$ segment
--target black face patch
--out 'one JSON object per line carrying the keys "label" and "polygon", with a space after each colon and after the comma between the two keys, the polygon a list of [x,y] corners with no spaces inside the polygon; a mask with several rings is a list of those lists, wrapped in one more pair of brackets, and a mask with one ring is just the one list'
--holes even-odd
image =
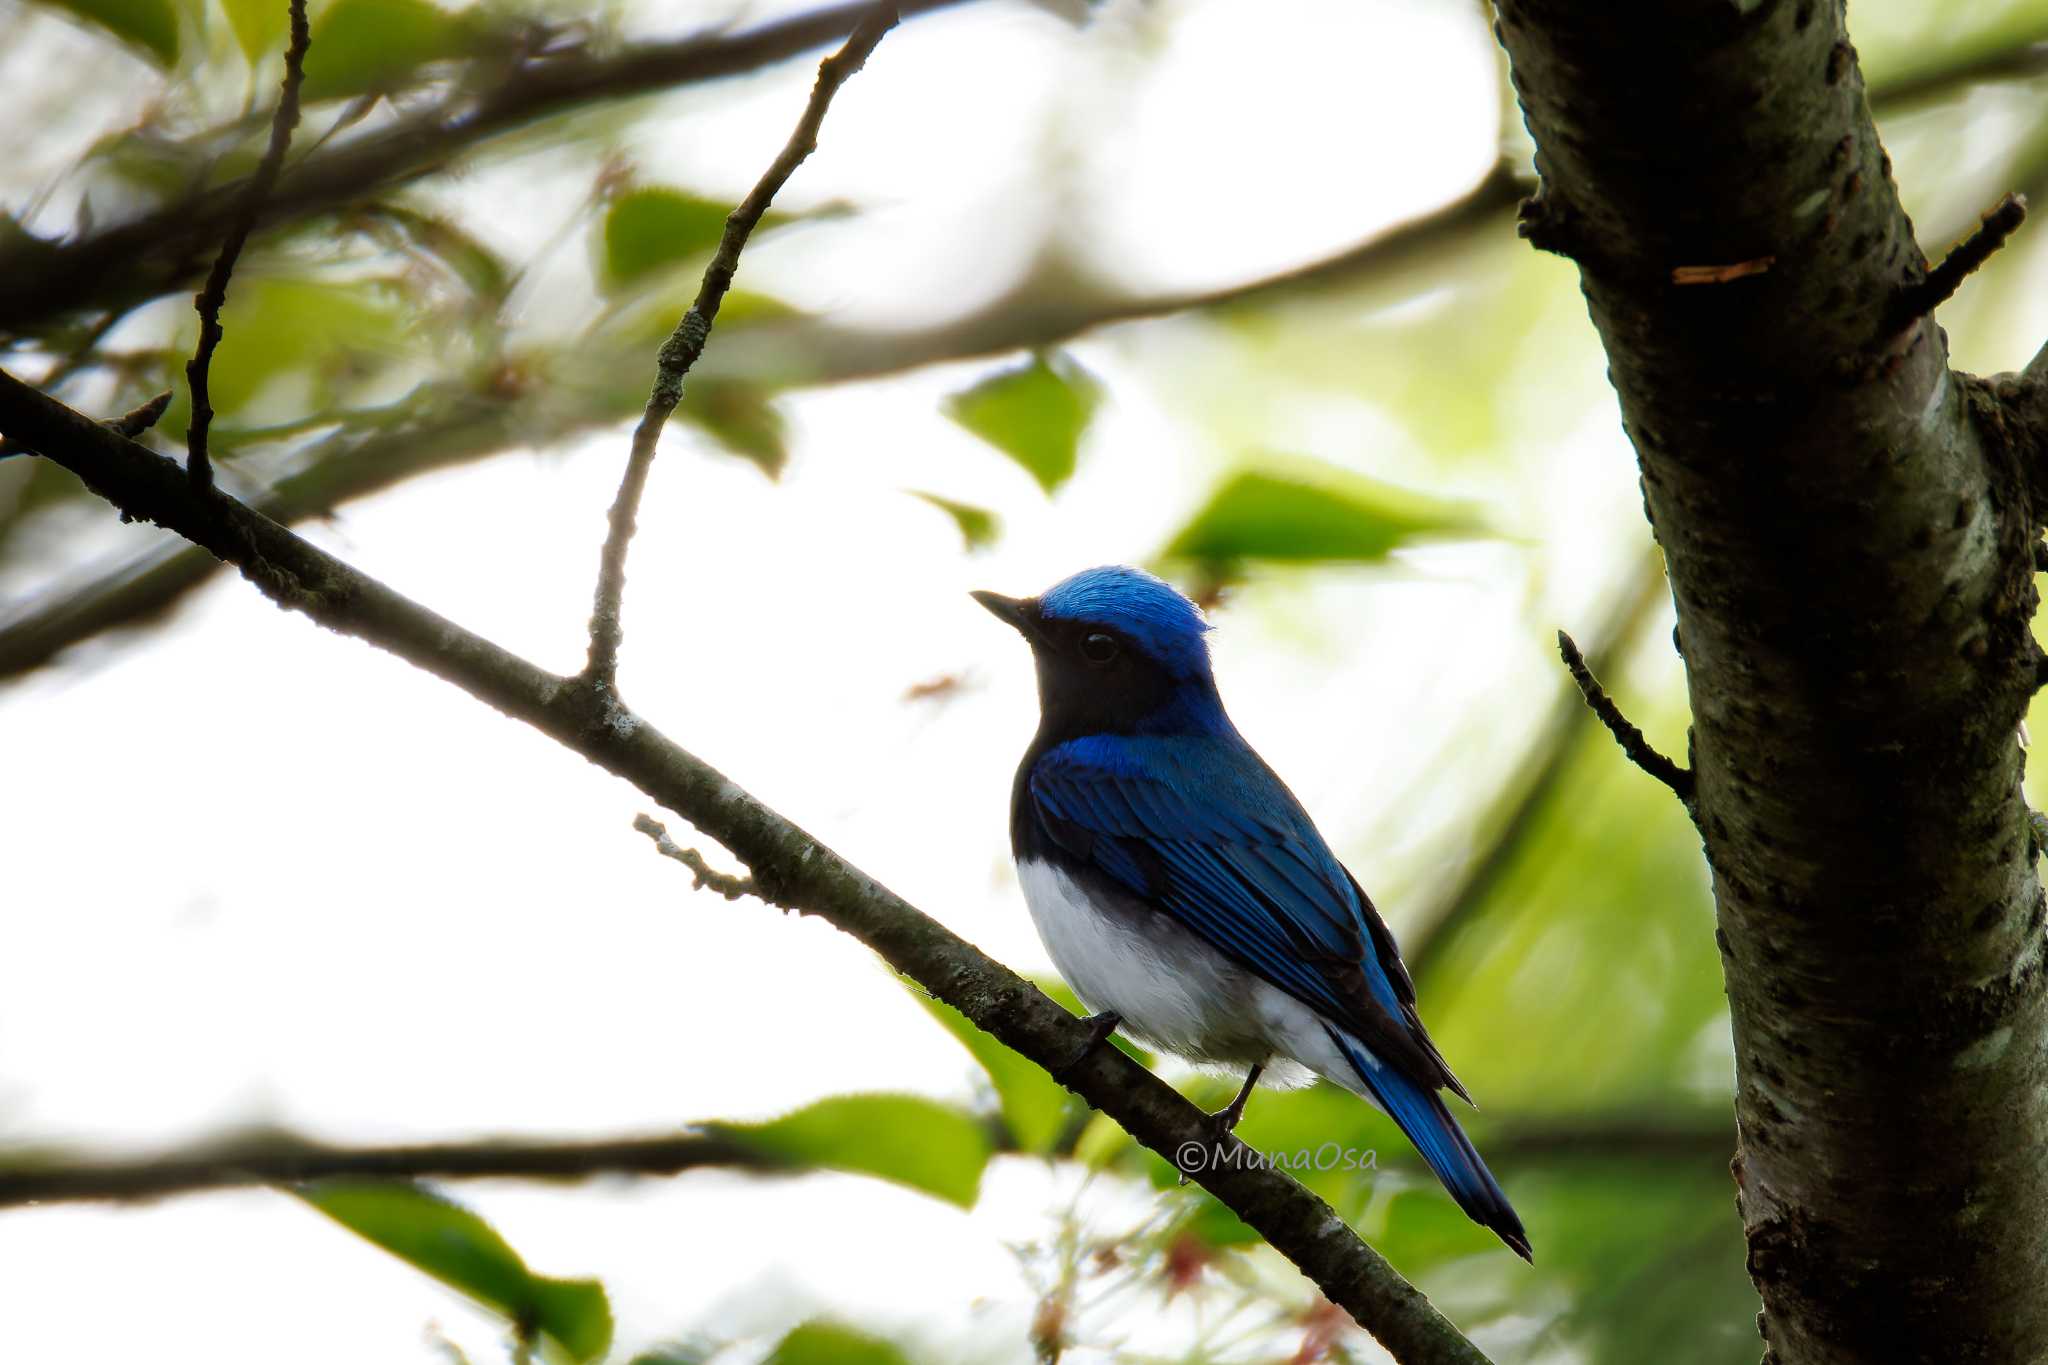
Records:
{"label": "black face patch", "polygon": [[1032,642],[1041,700],[1041,735],[1054,741],[1091,734],[1128,734],[1137,732],[1143,722],[1158,715],[1173,698],[1176,685],[1165,669],[1119,630],[1097,623],[1040,619]]}

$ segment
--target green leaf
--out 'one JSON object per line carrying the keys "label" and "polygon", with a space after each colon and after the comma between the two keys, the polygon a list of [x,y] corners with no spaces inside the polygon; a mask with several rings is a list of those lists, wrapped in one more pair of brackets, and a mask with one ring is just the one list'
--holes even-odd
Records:
{"label": "green leaf", "polygon": [[326,1181],[301,1189],[300,1196],[331,1218],[422,1271],[506,1316],[517,1328],[545,1333],[578,1362],[594,1359],[609,1350],[614,1326],[605,1290],[596,1280],[559,1280],[534,1275],[501,1236],[477,1215],[445,1198],[412,1185],[394,1182]]}
{"label": "green leaf", "polygon": [[708,1131],[781,1161],[875,1176],[971,1209],[978,1197],[980,1181],[993,1144],[981,1123],[959,1109],[914,1095],[855,1095],[823,1099],[785,1117],[760,1124],[707,1124]]}
{"label": "green leaf", "polygon": [[603,274],[610,287],[625,285],[662,268],[712,251],[721,239],[731,203],[711,200],[674,187],[652,186],[629,190],[613,199],[603,220]]}
{"label": "green leaf", "polygon": [[288,5],[277,0],[219,0],[245,58],[253,65],[268,52],[281,47],[288,25]]}
{"label": "green leaf", "polygon": [[958,1040],[984,1069],[1000,1101],[1003,1117],[1019,1147],[1033,1153],[1050,1153],[1067,1124],[1069,1109],[1068,1092],[1043,1069],[974,1025],[957,1009],[918,990],[912,990],[916,1000]]}
{"label": "green leaf", "polygon": [[173,0],[48,0],[56,7],[99,26],[117,37],[150,53],[159,64],[167,66],[176,62],[180,51],[178,16]]}
{"label": "green leaf", "polygon": [[954,501],[929,492],[910,489],[911,495],[946,513],[954,522],[961,534],[966,548],[976,550],[992,544],[1000,532],[1000,520],[994,513],[986,509]]}
{"label": "green leaf", "polygon": [[785,422],[771,401],[771,391],[755,384],[737,380],[686,378],[677,414],[714,437],[725,449],[759,466],[771,479],[778,477],[788,460]]}
{"label": "green leaf", "polygon": [[895,1345],[843,1325],[820,1320],[814,1320],[800,1325],[783,1338],[769,1358],[767,1365],[909,1365],[908,1357]]}
{"label": "green leaf", "polygon": [[393,87],[418,66],[462,55],[467,46],[468,24],[425,0],[335,0],[315,26],[305,68],[302,96],[309,102]]}
{"label": "green leaf", "polygon": [[1339,471],[1318,468],[1299,477],[1248,469],[1228,479],[1168,545],[1165,558],[1225,567],[1247,560],[1293,562],[1373,562],[1419,536],[1477,531],[1479,522],[1469,509],[1432,500]]}
{"label": "green leaf", "polygon": [[1022,367],[1000,372],[945,400],[944,409],[947,415],[1021,464],[1049,495],[1075,473],[1080,440],[1102,397],[1099,383],[1065,355],[1036,356]]}
{"label": "green leaf", "polygon": [[801,316],[800,310],[779,299],[764,293],[735,288],[726,292],[716,322],[717,327],[728,331],[738,326],[759,322],[786,320]]}
{"label": "green leaf", "polygon": [[[303,399],[314,410],[326,404],[338,378],[356,377],[373,368],[363,362],[392,356],[403,348],[404,312],[379,280],[339,282],[267,276],[252,272],[236,276],[221,318],[223,337],[210,370],[211,401],[219,413],[233,420],[259,398],[273,381],[300,372],[312,379]],[[164,431],[181,436],[189,416],[189,396],[180,383],[173,406],[160,425]],[[196,320],[188,311],[184,325],[196,331]]]}
{"label": "green leaf", "polygon": [[719,1352],[716,1346],[686,1342],[659,1345],[634,1356],[627,1365],[706,1365]]}

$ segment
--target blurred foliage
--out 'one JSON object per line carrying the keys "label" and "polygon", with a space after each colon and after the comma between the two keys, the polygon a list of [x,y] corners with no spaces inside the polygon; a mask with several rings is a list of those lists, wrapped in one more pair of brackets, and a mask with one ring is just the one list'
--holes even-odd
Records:
{"label": "blurred foliage", "polygon": [[[1714,945],[1713,910],[1696,834],[1677,804],[1654,799],[1641,773],[1613,762],[1613,742],[1597,726],[1581,728],[1560,783],[1530,822],[1486,902],[1434,955],[1418,986],[1424,1012],[1447,1056],[1472,1059],[1461,1067],[1464,1081],[1489,1104],[1542,1114],[1634,1105],[1666,1106],[1720,1097],[1732,1083],[1719,957]],[[1547,1040],[1540,1054],[1521,1044],[1531,1035]]]}
{"label": "blurred foliage", "polygon": [[1046,493],[1053,493],[1075,473],[1081,439],[1101,398],[1100,383],[1064,354],[1036,355],[1023,366],[999,372],[948,398],[945,410],[959,424],[1007,454],[1032,475]]}
{"label": "blurred foliage", "polygon": [[[59,7],[99,26],[109,33],[147,52],[158,62],[168,65],[176,62],[180,54],[179,16],[173,0],[51,0]],[[283,6],[274,6],[281,15]]]}
{"label": "blurred foliage", "polygon": [[464,14],[445,10],[427,0],[332,0],[312,27],[312,44],[306,60],[302,97],[316,101],[394,88],[417,80],[417,68],[463,55],[474,43],[480,29]]}
{"label": "blurred foliage", "polygon": [[[631,148],[660,145],[662,100],[596,91],[492,141],[433,143],[423,130],[460,128],[499,82],[633,48],[613,15],[405,0],[318,3],[306,95],[317,106],[292,154],[305,183],[404,119],[425,150],[373,182],[302,195],[256,238],[233,284],[213,376],[216,452],[273,515],[303,521],[426,473],[618,426],[646,402],[654,349],[685,312],[728,209],[716,171],[681,152],[643,169]],[[1130,393],[1168,411],[1212,490],[1163,536],[1166,565],[1206,583],[1266,565],[1375,564],[1427,537],[1526,532],[1559,470],[1552,451],[1613,416],[1572,270],[1516,241],[1507,207],[1300,283],[1259,283],[1201,309],[1077,341],[1090,324],[1150,316],[1157,298],[1059,275],[1072,296],[1028,288],[913,335],[861,330],[744,287],[730,294],[677,414],[714,447],[775,475],[792,459],[789,390],[965,359],[991,368],[938,406],[1054,495],[1072,481],[1098,419]],[[1567,738],[1557,780],[1512,838],[1483,897],[1436,942],[1411,946],[1425,1018],[1486,1110],[1470,1124],[1526,1219],[1538,1257],[1530,1270],[1458,1213],[1386,1118],[1333,1087],[1255,1095],[1239,1133],[1258,1152],[1311,1155],[1295,1172],[1506,1361],[1748,1363],[1759,1353],[1726,1163],[1731,1063],[1705,871],[1685,816],[1585,724]],[[1142,1191],[1148,1214],[1129,1224],[1078,1203],[1019,1255],[1042,1298],[1032,1338],[1125,1352],[1123,1334],[1201,1304],[1175,1351],[1198,1360],[1350,1359],[1315,1297],[1230,1214],[1029,1063],[938,1003],[921,1001],[987,1078],[975,1108],[904,1095],[838,1095],[769,1122],[711,1125],[711,1131],[792,1168],[862,1173],[970,1209],[993,1162],[1018,1157],[1088,1170],[1092,1187]],[[139,118],[98,129],[63,182],[79,189],[73,221],[35,214],[47,186],[9,182],[0,263],[24,277],[127,217],[182,212],[255,162],[286,25],[274,0],[42,0],[102,34],[125,79],[162,81]],[[1954,238],[2006,187],[2047,193],[2048,0],[1934,6],[1859,0],[1851,22],[1902,189],[1931,246]],[[611,1312],[596,1282],[537,1277],[487,1223],[449,1200],[411,1186],[343,1184],[305,1190],[314,1207],[579,1361],[609,1350]],[[204,555],[169,545],[108,570],[85,533],[86,492],[46,461],[0,460],[0,571],[34,588],[0,625],[0,673],[27,617],[65,605],[91,635],[111,621],[150,620],[209,571]],[[66,399],[112,414],[168,387],[178,396],[152,440],[177,447],[187,415],[181,371],[194,337],[189,292],[119,260],[89,306],[55,307],[0,332],[11,371],[49,376]],[[1963,365],[2008,369],[2048,258],[2038,233],[2022,233],[1941,315]],[[644,1351],[638,1361],[889,1362],[949,1358],[822,1319],[787,1330],[760,1338]],[[562,150],[587,179],[553,203],[548,245],[514,260],[461,181],[536,174]],[[1683,732],[1679,673],[1660,640],[1635,652],[1629,711],[1656,731]],[[976,550],[1032,510],[916,490]],[[591,287],[567,307],[541,283],[580,259]],[[1180,1075],[1190,1097],[1214,1109],[1234,1091],[1233,1078]],[[1084,369],[1069,345],[1098,345],[1117,365]],[[1494,736],[1517,718],[1487,714],[1473,728]],[[1521,166],[1511,115],[1502,157]]]}
{"label": "blurred foliage", "polygon": [[770,400],[770,392],[756,385],[712,378],[696,378],[687,382],[675,414],[712,436],[726,450],[753,463],[772,478],[779,474],[788,460],[786,425]]}
{"label": "blurred foliage", "polygon": [[1166,548],[1165,559],[1193,561],[1211,576],[1233,576],[1248,559],[1295,563],[1377,561],[1417,537],[1472,532],[1480,525],[1470,509],[1445,504],[1325,468],[1283,473],[1255,469],[1240,472],[1223,483]]}
{"label": "blurred foliage", "polygon": [[769,1358],[768,1365],[908,1365],[908,1358],[895,1346],[846,1326],[822,1321],[813,1321],[799,1326],[782,1339]]}
{"label": "blurred foliage", "polygon": [[983,1069],[996,1094],[1004,1122],[1016,1147],[1028,1153],[1049,1154],[1068,1126],[1077,1100],[1044,1070],[972,1024],[957,1009],[920,991],[915,998],[964,1046]]}
{"label": "blurred foliage", "polygon": [[926,491],[912,490],[911,495],[944,512],[953,522],[961,535],[964,546],[969,550],[984,549],[995,540],[1000,531],[1001,523],[996,514],[985,508],[960,502]]}
{"label": "blurred foliage", "polygon": [[782,1118],[762,1123],[721,1123],[706,1126],[708,1131],[781,1162],[877,1176],[967,1208],[978,1199],[983,1171],[994,1146],[984,1125],[953,1106],[911,1095],[852,1095],[821,1100]]}
{"label": "blurred foliage", "polygon": [[603,221],[603,274],[612,286],[634,282],[650,272],[710,252],[719,242],[730,207],[672,187],[646,187],[625,192],[612,201]]}
{"label": "blurred foliage", "polygon": [[302,1187],[298,1194],[314,1207],[371,1242],[505,1317],[520,1339],[543,1335],[576,1363],[598,1359],[609,1349],[614,1330],[605,1289],[594,1280],[557,1280],[533,1274],[506,1241],[480,1217],[443,1197],[406,1183],[333,1181]]}
{"label": "blurred foliage", "polygon": [[[648,186],[626,190],[612,199],[603,216],[600,273],[607,287],[615,289],[642,281],[648,275],[681,265],[700,266],[722,239],[725,221],[734,204],[708,199],[678,187]],[[795,215],[771,209],[763,215],[756,229],[756,238],[793,220]]]}
{"label": "blurred foliage", "polygon": [[245,59],[252,65],[267,52],[282,49],[288,29],[288,6],[282,6],[267,0],[221,0],[221,7],[227,18]]}

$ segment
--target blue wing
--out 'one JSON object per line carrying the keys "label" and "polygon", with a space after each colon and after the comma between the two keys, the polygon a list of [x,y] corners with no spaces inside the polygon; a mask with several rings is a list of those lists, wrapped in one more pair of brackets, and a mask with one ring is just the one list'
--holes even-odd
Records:
{"label": "blue wing", "polygon": [[1360,1038],[1380,1059],[1429,1087],[1445,1086],[1470,1100],[1428,1038],[1414,1007],[1414,990],[1391,936],[1369,900],[1331,852],[1285,784],[1234,734],[1227,736],[1091,736],[1051,747],[1031,767],[1022,792],[1033,831],[1060,851],[1170,914],[1216,948]]}

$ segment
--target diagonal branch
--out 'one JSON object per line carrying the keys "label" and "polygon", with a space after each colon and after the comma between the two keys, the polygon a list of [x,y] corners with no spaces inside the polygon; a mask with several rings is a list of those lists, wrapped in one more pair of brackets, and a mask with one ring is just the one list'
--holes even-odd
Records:
{"label": "diagonal branch", "polygon": [[899,22],[895,4],[876,4],[838,52],[822,61],[809,101],[788,141],[753,188],[726,219],[720,242],[705,270],[695,300],[659,351],[656,380],[632,440],[628,464],[609,515],[589,630],[589,653],[583,678],[600,689],[615,690],[617,658],[622,635],[621,611],[626,556],[636,527],[636,515],[662,430],[681,397],[684,377],[701,356],[747,240],[788,178],[816,147],[818,133],[831,102],[843,82],[861,69],[881,38]]}
{"label": "diagonal branch", "polygon": [[[0,428],[69,469],[126,515],[163,524],[231,563],[272,600],[332,629],[380,647],[451,683],[628,781],[733,851],[773,899],[816,915],[869,946],[895,968],[1017,1052],[1048,1070],[1069,1063],[1087,1036],[1087,1027],[1021,978],[893,893],[620,704],[571,678],[556,676],[419,605],[216,490],[202,497],[177,465],[0,371]],[[1196,1179],[1407,1365],[1475,1365],[1487,1358],[1320,1199],[1283,1172],[1236,1161],[1214,1163]],[[1184,1143],[1214,1141],[1207,1115],[1117,1049],[1099,1048],[1063,1074],[1063,1083],[1168,1160]]]}
{"label": "diagonal branch", "polygon": [[224,333],[219,320],[235,265],[278,178],[299,116],[304,63],[311,41],[305,0],[289,0],[289,42],[285,55],[285,71],[265,153],[248,182],[241,205],[195,303],[200,325],[195,351],[186,368],[192,406],[187,431],[187,473],[197,487],[206,488],[214,481],[207,443],[213,412],[210,402],[210,364]]}

